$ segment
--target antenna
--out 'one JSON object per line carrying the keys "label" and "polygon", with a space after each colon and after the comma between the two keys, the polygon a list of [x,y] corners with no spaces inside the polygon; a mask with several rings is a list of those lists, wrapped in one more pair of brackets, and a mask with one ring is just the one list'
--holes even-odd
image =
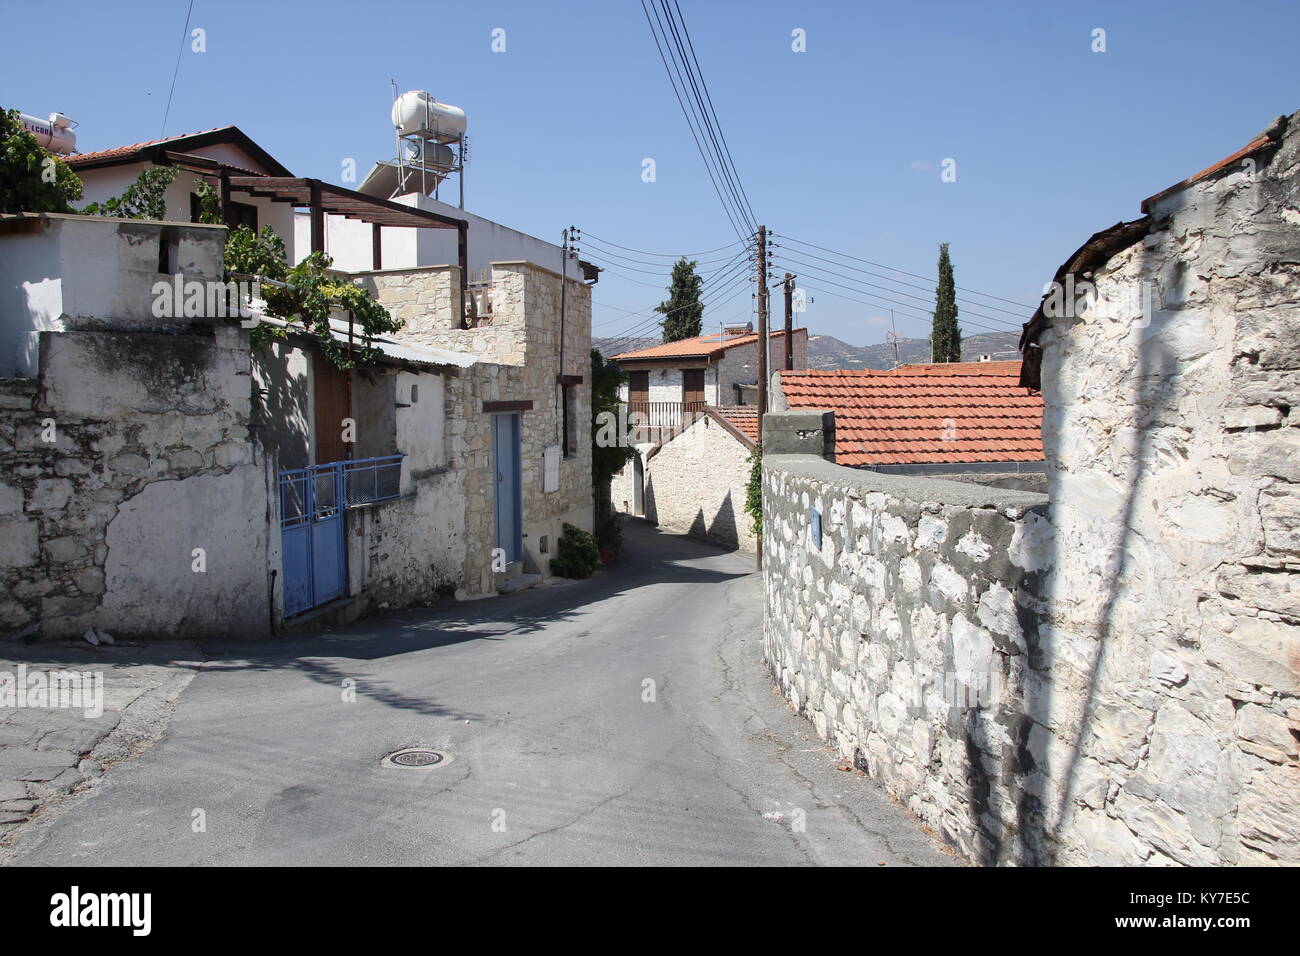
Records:
{"label": "antenna", "polygon": [[899,338],[897,334],[894,319],[894,311],[890,308],[890,319],[891,329],[887,337],[888,342],[892,345],[894,353],[895,362],[893,367],[896,369],[900,366],[901,362],[899,351]]}

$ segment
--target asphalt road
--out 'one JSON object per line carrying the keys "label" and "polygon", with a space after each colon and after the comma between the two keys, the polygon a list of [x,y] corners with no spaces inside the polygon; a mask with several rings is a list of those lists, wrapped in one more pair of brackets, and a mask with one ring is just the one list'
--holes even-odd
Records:
{"label": "asphalt road", "polygon": [[[266,643],[204,648],[209,660],[183,694],[162,740],[139,757],[114,765],[96,786],[61,803],[17,842],[11,865],[348,865],[518,864],[539,865],[950,865],[959,863],[921,831],[919,823],[858,773],[837,770],[835,757],[774,690],[762,664],[760,581],[750,555],[727,553],[632,522],[628,524],[624,563],[584,583],[564,582],[505,597],[374,618],[338,631]],[[384,755],[411,745],[438,748],[452,759],[431,771],[381,768]],[[345,700],[348,681],[355,681],[355,701]]]}

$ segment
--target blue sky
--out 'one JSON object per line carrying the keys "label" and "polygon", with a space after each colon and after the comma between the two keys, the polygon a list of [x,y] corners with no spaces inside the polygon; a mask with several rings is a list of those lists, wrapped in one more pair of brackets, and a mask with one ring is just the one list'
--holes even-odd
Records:
{"label": "blue sky", "polygon": [[[811,330],[863,345],[883,341],[892,297],[899,334],[924,336],[932,281],[904,275],[933,276],[939,241],[950,241],[958,286],[1021,303],[1034,303],[1059,263],[1094,231],[1139,214],[1140,200],[1240,148],[1276,115],[1300,109],[1295,50],[1300,3],[742,2],[679,0],[719,117],[756,216],[778,234],[881,264],[816,262],[790,242],[775,252],[818,268],[817,287],[872,302],[853,302],[816,290],[804,320]],[[424,89],[467,110],[473,153],[467,179],[468,209],[549,240],[571,223],[609,243],[665,254],[709,250],[735,240],[672,93],[637,0],[457,3],[195,0],[191,26],[206,31],[206,53],[183,50],[167,135],[235,123],[297,174],[339,182],[345,158],[354,158],[363,174],[372,160],[392,157],[390,77],[402,89]],[[79,121],[79,148],[88,151],[159,136],[188,0],[36,3],[1,0],[8,41],[0,69],[0,104],[40,115],[59,109]],[[624,253],[596,287],[595,335],[612,334],[646,325],[645,310],[663,297],[655,258]],[[962,321],[967,333],[1020,324],[1024,309],[974,294]],[[706,314],[707,326],[748,317],[750,295],[736,286],[737,297]],[[491,52],[492,29],[505,29],[506,53]],[[850,270],[855,266],[922,287],[914,289]],[[1106,30],[1106,53],[1091,52],[1093,29]],[[794,28],[806,30],[807,51],[790,50]],[[939,178],[945,158],[956,160],[956,182]],[[656,182],[640,178],[645,157],[656,162]]]}

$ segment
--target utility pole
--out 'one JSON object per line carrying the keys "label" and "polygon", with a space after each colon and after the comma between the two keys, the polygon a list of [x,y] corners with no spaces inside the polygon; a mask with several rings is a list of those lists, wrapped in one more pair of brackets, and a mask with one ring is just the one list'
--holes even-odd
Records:
{"label": "utility pole", "polygon": [[[768,364],[768,311],[767,234],[766,227],[760,224],[757,237],[757,252],[758,258],[757,273],[758,295],[758,367],[759,371],[758,392],[758,425],[757,434],[760,447],[763,439],[763,417],[768,408],[767,395],[769,371]],[[763,546],[760,536],[759,545],[756,551],[756,568],[763,569]]]}
{"label": "utility pole", "polygon": [[787,272],[784,278],[783,288],[784,296],[784,370],[794,370],[793,360],[794,361],[792,340],[793,324],[793,296],[795,276]]}
{"label": "utility pole", "polygon": [[758,325],[758,440],[762,442],[762,416],[766,413],[768,405],[767,396],[769,371],[768,366],[768,308],[767,267],[767,234],[765,226],[760,225],[757,236],[757,245]]}

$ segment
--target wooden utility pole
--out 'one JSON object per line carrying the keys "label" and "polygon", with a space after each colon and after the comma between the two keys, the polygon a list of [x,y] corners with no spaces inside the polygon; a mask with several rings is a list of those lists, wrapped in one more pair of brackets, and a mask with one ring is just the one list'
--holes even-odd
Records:
{"label": "wooden utility pole", "polygon": [[794,361],[792,340],[793,324],[793,297],[795,276],[787,272],[784,278],[783,288],[784,298],[784,370],[794,370],[793,360]]}
{"label": "wooden utility pole", "polygon": [[767,239],[766,226],[760,225],[758,232],[757,242],[758,326],[758,436],[758,441],[762,442],[762,416],[766,413],[768,405],[767,396],[769,371],[768,366],[768,337]]}
{"label": "wooden utility pole", "polygon": [[[757,248],[758,264],[757,268],[758,300],[758,422],[757,435],[760,446],[763,438],[763,417],[768,408],[767,395],[769,371],[768,366],[768,346],[769,342],[768,327],[767,234],[765,226],[760,225],[757,238]],[[761,570],[763,566],[763,548],[761,535],[756,552],[756,567]]]}

